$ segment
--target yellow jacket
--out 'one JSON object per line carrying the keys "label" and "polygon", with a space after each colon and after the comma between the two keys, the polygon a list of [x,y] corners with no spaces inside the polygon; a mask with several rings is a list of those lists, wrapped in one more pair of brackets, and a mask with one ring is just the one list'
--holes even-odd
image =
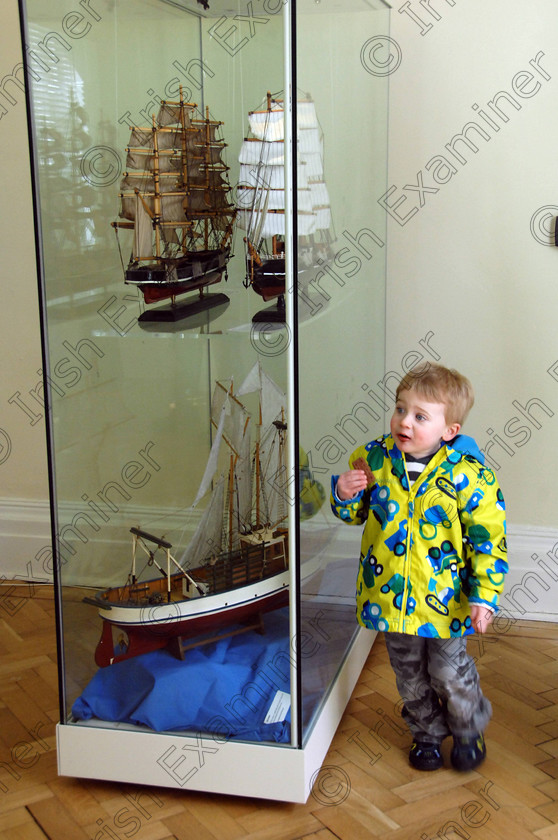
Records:
{"label": "yellow jacket", "polygon": [[350,501],[340,501],[335,493],[338,476],[333,476],[331,502],[334,514],[349,524],[364,525],[357,583],[357,621],[367,628],[431,637],[446,638],[473,633],[468,603],[481,603],[496,608],[507,570],[505,508],[503,496],[493,472],[472,455],[458,449],[456,441],[444,445],[432,458],[414,484],[410,487],[404,458],[390,434],[357,448],[349,460],[350,467],[357,458],[366,458],[376,483]]}

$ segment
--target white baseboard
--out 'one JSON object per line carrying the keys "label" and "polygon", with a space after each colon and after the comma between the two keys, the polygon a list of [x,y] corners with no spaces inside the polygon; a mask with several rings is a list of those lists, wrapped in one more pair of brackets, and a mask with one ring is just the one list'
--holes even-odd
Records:
{"label": "white baseboard", "polygon": [[[526,525],[508,526],[509,572],[501,602],[501,622],[505,622],[506,617],[546,621],[558,621],[558,528],[545,528]],[[44,581],[52,578],[42,568],[38,568],[34,558],[51,543],[49,506],[47,501],[0,499],[0,579],[15,579]],[[126,512],[127,520],[149,522],[161,515],[161,511],[139,508]],[[357,540],[347,539],[346,550],[357,551]],[[124,523],[121,529],[123,535],[119,542],[127,540],[127,529]],[[99,540],[106,541],[108,533],[99,534]],[[72,506],[68,506],[68,522],[72,517]],[[357,536],[352,532],[358,529],[351,529],[350,537]]]}
{"label": "white baseboard", "polygon": [[[42,500],[35,501],[0,499],[0,579],[20,579],[38,582],[52,582],[51,564],[42,558],[49,554],[52,542],[49,503]],[[81,524],[86,544],[104,547],[111,546],[118,550],[128,563],[131,541],[128,529],[133,525],[149,529],[146,524],[165,518],[165,527],[175,526],[179,532],[184,524],[184,513],[180,519],[175,510],[169,512],[156,508],[134,506],[112,515],[105,522],[90,511],[86,510],[98,530],[94,531]],[[62,503],[60,507],[60,518],[63,525],[71,523],[76,514],[84,512],[84,504]],[[75,546],[80,547],[79,541],[75,540]]]}
{"label": "white baseboard", "polygon": [[558,621],[558,529],[531,526],[508,527],[508,555],[509,569],[503,595],[500,600],[501,608],[501,622],[505,621],[505,616],[524,619],[554,622]]}
{"label": "white baseboard", "polygon": [[51,575],[36,576],[33,572],[33,558],[46,546],[51,544],[50,510],[48,502],[42,500],[0,499],[0,575],[2,579],[46,580],[51,579]]}

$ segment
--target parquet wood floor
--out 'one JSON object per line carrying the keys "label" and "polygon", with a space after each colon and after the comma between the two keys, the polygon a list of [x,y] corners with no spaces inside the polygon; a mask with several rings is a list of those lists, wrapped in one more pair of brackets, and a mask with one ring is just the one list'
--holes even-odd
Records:
{"label": "parquet wood floor", "polygon": [[[527,840],[558,840],[558,624],[517,621],[505,632],[470,641],[470,651],[476,659],[484,690],[493,704],[494,716],[487,731],[488,758],[477,771],[461,774],[449,768],[426,774],[413,770],[406,760],[410,739],[401,722],[396,690],[382,637],[377,638],[306,805],[298,805],[153,788],[135,789],[129,785],[57,777],[54,728],[58,717],[56,652],[52,592],[47,586],[33,593],[9,589],[5,581],[0,593],[0,837],[4,840],[175,840],[370,840],[434,840],[438,838],[474,840]],[[446,758],[452,743],[443,744]]]}

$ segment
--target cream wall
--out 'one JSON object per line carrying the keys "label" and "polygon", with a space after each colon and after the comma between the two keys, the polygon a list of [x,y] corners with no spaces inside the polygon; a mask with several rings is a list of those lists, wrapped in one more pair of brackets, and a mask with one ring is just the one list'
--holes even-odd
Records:
{"label": "cream wall", "polygon": [[[401,63],[390,79],[391,132],[390,141],[390,204],[388,268],[388,361],[393,366],[427,329],[436,334],[431,342],[445,364],[457,367],[472,379],[478,399],[466,427],[492,460],[507,498],[510,526],[525,525],[554,528],[558,525],[556,482],[558,452],[553,442],[558,430],[558,375],[547,372],[557,362],[556,309],[558,298],[558,250],[550,244],[551,213],[558,214],[558,171],[556,163],[556,118],[558,99],[558,54],[555,36],[558,29],[558,8],[551,0],[541,0],[531,11],[503,0],[455,2],[434,1],[439,21],[418,4],[394,3],[391,33],[401,53]],[[457,142],[454,148],[466,162],[459,162],[446,146],[471,121],[483,128],[486,138],[473,125],[467,132],[477,151]],[[501,90],[514,99],[499,98],[493,108],[488,105]],[[532,400],[529,419],[520,412]],[[427,192],[419,194],[420,177]]]}
{"label": "cream wall", "polygon": [[[11,500],[38,500],[46,498],[48,493],[46,476],[45,427],[42,406],[36,399],[31,400],[37,411],[29,417],[9,399],[17,398],[17,393],[26,394],[40,382],[41,365],[32,208],[24,92],[15,81],[4,83],[22,61],[17,2],[11,0],[2,6],[0,36],[2,63],[0,76],[5,93],[0,99],[0,133],[2,153],[0,160],[0,178],[3,200],[0,230],[2,304],[0,308],[0,355],[2,362],[0,384],[0,497]],[[16,74],[20,84],[23,77],[20,69]]]}
{"label": "cream wall", "polygon": [[[507,501],[511,568],[510,583],[518,583],[519,614],[556,612],[553,592],[557,578],[558,521],[556,483],[558,452],[554,444],[558,430],[558,343],[556,327],[558,292],[558,250],[553,246],[554,215],[558,215],[556,140],[558,93],[558,10],[553,0],[542,0],[531,8],[499,0],[459,2],[436,0],[429,4],[394,2],[392,16],[392,50],[400,62],[390,77],[390,146],[389,187],[388,259],[387,350],[388,366],[396,370],[404,353],[426,332],[432,331],[431,343],[444,364],[457,367],[471,378],[476,390],[476,403],[465,429],[484,448],[496,471]],[[458,141],[453,145],[462,162],[451,153],[451,140],[473,122],[467,130],[473,149]]]}

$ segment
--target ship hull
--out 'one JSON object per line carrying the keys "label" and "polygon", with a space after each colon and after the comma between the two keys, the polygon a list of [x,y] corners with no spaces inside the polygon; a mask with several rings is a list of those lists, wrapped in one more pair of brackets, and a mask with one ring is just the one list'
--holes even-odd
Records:
{"label": "ship hull", "polygon": [[[257,264],[250,257],[247,261],[247,273],[252,289],[267,302],[285,294],[286,284],[285,258],[260,257],[261,264]],[[319,269],[330,262],[333,257],[329,247],[323,249],[320,257],[308,260],[303,264],[299,259],[298,270],[298,282],[312,278]]]}
{"label": "ship hull", "polygon": [[267,259],[263,258],[261,265],[252,265],[250,260],[248,266],[248,274],[253,290],[262,297],[263,301],[269,301],[285,294],[285,258],[273,259]]}
{"label": "ship hull", "polygon": [[[234,555],[225,555],[209,563],[188,572],[188,578],[179,572],[170,576],[170,581],[165,577],[129,584],[97,593],[94,602],[103,621],[103,629],[95,654],[95,662],[100,668],[143,653],[165,647],[176,637],[191,638],[210,632],[217,632],[237,623],[250,622],[262,614],[287,605],[289,598],[289,576],[286,553],[286,534],[279,534],[269,543],[247,544]],[[207,594],[201,594],[195,589],[197,584]]]}
{"label": "ship hull", "polygon": [[[216,596],[200,599],[194,603],[188,601],[149,607],[121,607],[116,615],[112,616],[113,610],[99,609],[99,614],[103,620],[102,634],[95,652],[95,662],[101,668],[140,654],[167,647],[175,638],[189,639],[209,633],[217,633],[238,624],[252,623],[263,614],[287,606],[289,602],[288,573],[283,573],[274,580],[265,581],[267,592],[255,593],[248,587],[230,595],[228,604]],[[119,635],[124,636],[125,642],[121,650],[117,648]]]}
{"label": "ship hull", "polygon": [[125,283],[139,286],[142,292],[146,303],[154,303],[171,298],[220,282],[230,256],[230,248],[195,252],[181,259],[167,260],[161,263],[149,264],[143,266],[135,265],[127,269],[125,277]]}

